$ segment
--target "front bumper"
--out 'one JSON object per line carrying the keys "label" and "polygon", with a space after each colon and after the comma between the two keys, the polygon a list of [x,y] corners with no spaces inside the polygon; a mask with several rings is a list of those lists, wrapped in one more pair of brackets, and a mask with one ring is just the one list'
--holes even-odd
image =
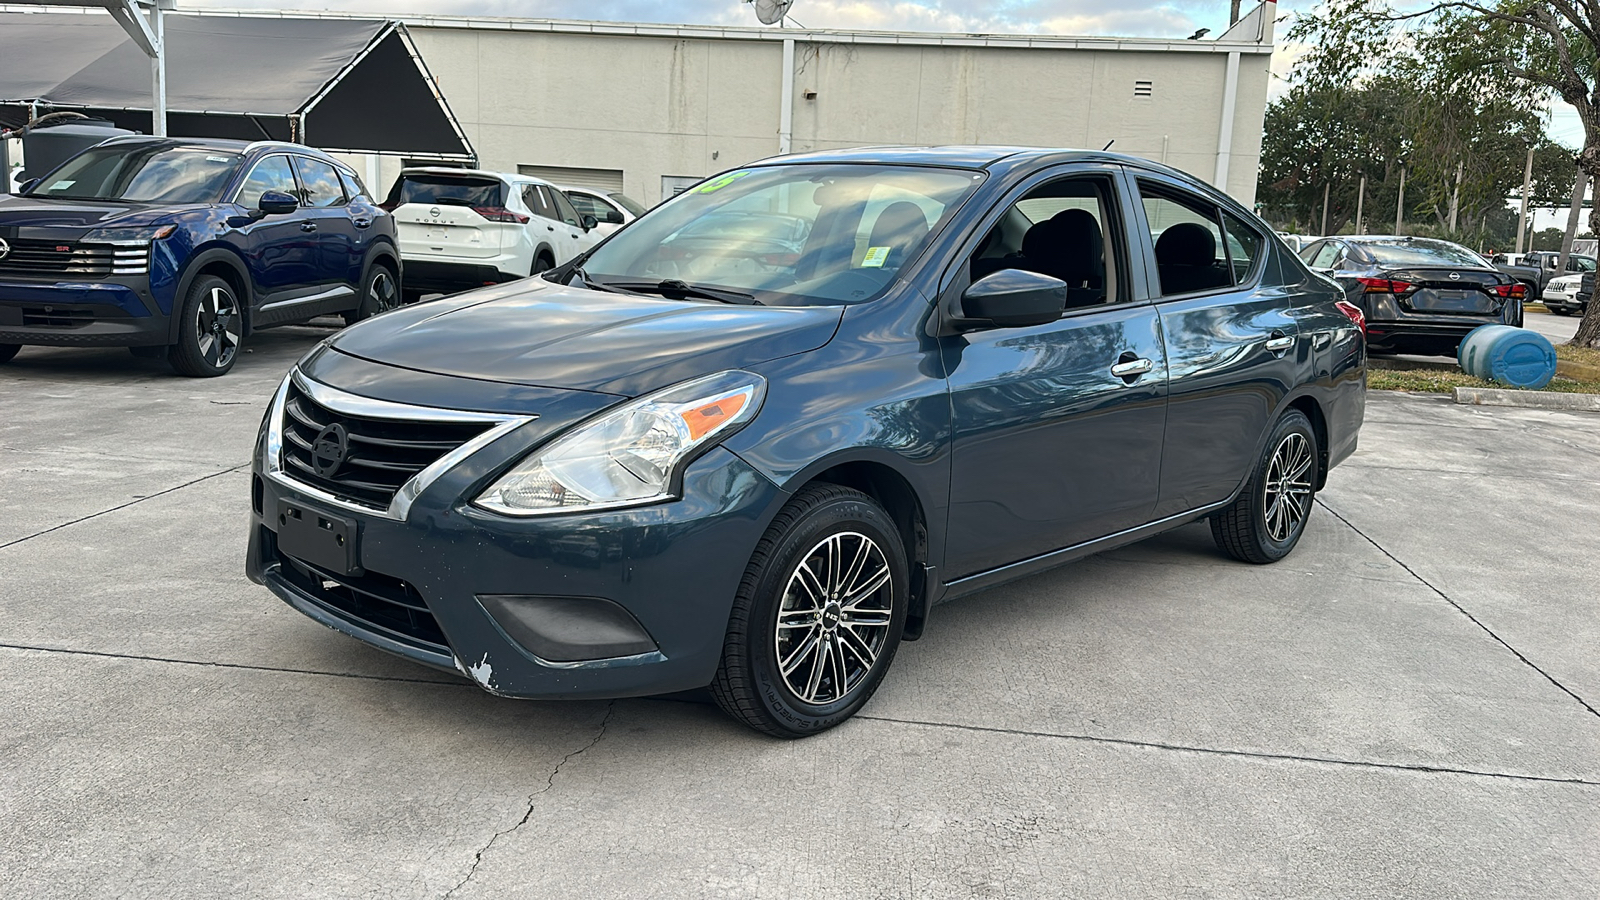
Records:
{"label": "front bumper", "polygon": [[[645,696],[702,687],[710,682],[718,665],[734,596],[756,543],[787,495],[726,448],[716,447],[690,465],[684,476],[682,500],[639,508],[582,514],[514,519],[481,511],[463,502],[483,487],[487,468],[474,458],[424,490],[403,521],[323,502],[281,477],[255,473],[246,575],[313,620],[416,662],[466,674],[491,693],[522,698]],[[538,655],[572,632],[557,622],[544,645],[528,633],[543,626],[509,622],[488,612],[507,596],[564,602],[581,610],[621,610],[653,646],[628,647],[626,656],[553,660]],[[354,520],[358,528],[360,577],[319,573],[281,553],[277,546],[278,517],[285,503]],[[493,458],[495,443],[478,452]]]}
{"label": "front bumper", "polygon": [[126,276],[90,281],[53,281],[0,278],[0,343],[68,346],[99,345],[152,345],[169,343],[170,320],[154,301],[147,276]]}

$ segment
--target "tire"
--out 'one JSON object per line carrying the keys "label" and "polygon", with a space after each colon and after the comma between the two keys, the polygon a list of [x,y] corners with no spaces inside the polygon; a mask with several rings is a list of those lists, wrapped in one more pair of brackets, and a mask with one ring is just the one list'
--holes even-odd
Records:
{"label": "tire", "polygon": [[397,307],[403,303],[403,297],[393,272],[381,263],[373,263],[364,278],[360,304],[355,309],[344,312],[343,316],[347,326]]}
{"label": "tire", "polygon": [[7,363],[17,355],[20,350],[22,345],[14,344],[0,344],[0,364]]}
{"label": "tire", "polygon": [[908,603],[909,566],[898,528],[888,514],[863,492],[839,486],[823,484],[804,488],[782,509],[757,546],[736,594],[720,664],[710,689],[718,705],[733,718],[764,734],[790,739],[821,733],[854,715],[874,693],[893,660],[904,626]]}
{"label": "tire", "polygon": [[1569,310],[1564,307],[1556,307],[1546,306],[1547,310],[1551,313],[1556,315],[1565,317],[1571,314]]}
{"label": "tire", "polygon": [[531,267],[529,277],[536,276],[556,266],[554,259],[548,254],[541,251],[536,257]]}
{"label": "tire", "polygon": [[192,377],[215,377],[227,373],[234,366],[242,340],[243,320],[241,304],[230,284],[222,278],[211,275],[200,275],[191,285],[180,311],[178,342],[167,349],[170,366],[181,375]]}
{"label": "tire", "polygon": [[[1273,563],[1286,557],[1293,549],[1302,535],[1314,503],[1320,456],[1315,434],[1306,415],[1298,410],[1288,410],[1279,420],[1266,443],[1266,448],[1240,495],[1223,511],[1213,514],[1210,521],[1214,540],[1222,551],[1235,559],[1255,564]],[[1280,475],[1287,468],[1292,486],[1286,493],[1275,487],[1285,481]]]}

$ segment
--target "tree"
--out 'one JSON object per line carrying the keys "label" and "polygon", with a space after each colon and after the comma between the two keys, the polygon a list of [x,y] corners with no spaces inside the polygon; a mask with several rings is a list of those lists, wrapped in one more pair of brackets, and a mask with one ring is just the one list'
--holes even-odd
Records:
{"label": "tree", "polygon": [[[1574,161],[1592,183],[1600,182],[1600,69],[1595,52],[1600,43],[1600,0],[1446,0],[1412,11],[1397,11],[1381,0],[1332,0],[1306,21],[1338,20],[1311,26],[1320,36],[1343,42],[1338,46],[1314,45],[1311,56],[1317,56],[1316,71],[1362,72],[1381,59],[1381,50],[1408,47],[1429,73],[1428,90],[1438,92],[1441,116],[1460,95],[1482,92],[1509,100],[1542,103],[1553,93],[1575,108],[1584,128],[1583,146]],[[1600,349],[1600,305],[1591,302],[1572,342],[1576,345]],[[1600,232],[1600,207],[1591,211],[1590,230]],[[1339,61],[1340,52],[1355,52],[1356,59]]]}

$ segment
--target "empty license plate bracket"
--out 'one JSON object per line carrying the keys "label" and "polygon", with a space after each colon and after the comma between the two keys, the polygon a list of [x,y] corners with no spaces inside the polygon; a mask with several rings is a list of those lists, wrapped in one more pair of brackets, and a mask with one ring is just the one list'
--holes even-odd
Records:
{"label": "empty license plate bracket", "polygon": [[359,525],[353,520],[293,503],[279,502],[278,545],[282,553],[337,574],[354,576],[363,574],[358,551]]}

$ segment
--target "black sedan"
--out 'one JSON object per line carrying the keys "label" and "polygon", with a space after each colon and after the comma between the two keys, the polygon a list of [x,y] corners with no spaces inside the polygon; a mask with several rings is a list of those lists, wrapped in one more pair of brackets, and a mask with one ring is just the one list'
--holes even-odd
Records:
{"label": "black sedan", "polygon": [[1317,241],[1300,254],[1310,267],[1337,280],[1344,289],[1347,297],[1365,315],[1368,346],[1373,353],[1411,353],[1454,356],[1462,339],[1473,329],[1486,324],[1522,325],[1526,286],[1465,247],[1444,240],[1387,236],[1344,236]]}
{"label": "black sedan", "polygon": [[[1329,280],[1313,274],[1245,206],[1191,177],[1145,160],[1108,153],[960,147],[850,150],[780,157],[725,173],[658,206],[584,256],[543,276],[401,308],[334,336],[297,363],[271,402],[255,457],[247,574],[308,617],[407,659],[461,673],[495,695],[526,698],[639,696],[708,687],[728,714],[782,738],[817,733],[854,715],[880,685],[901,641],[917,639],[942,602],[1206,518],[1222,553],[1255,564],[1277,562],[1297,546],[1330,470],[1354,452],[1363,415],[1366,359],[1358,312]],[[720,261],[770,252],[777,224],[796,259],[685,270],[673,236],[715,230]]]}

